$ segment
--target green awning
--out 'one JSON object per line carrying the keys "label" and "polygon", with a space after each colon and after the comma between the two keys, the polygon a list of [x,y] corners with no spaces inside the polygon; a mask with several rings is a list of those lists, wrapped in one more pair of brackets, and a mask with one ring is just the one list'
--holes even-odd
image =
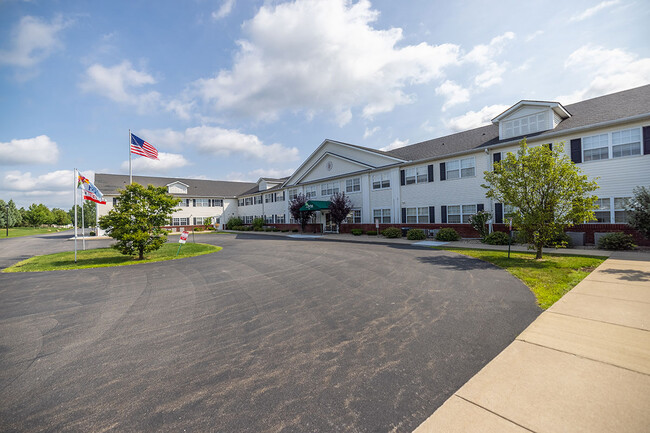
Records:
{"label": "green awning", "polygon": [[309,200],[298,210],[303,211],[318,211],[325,210],[329,209],[331,201],[323,201]]}

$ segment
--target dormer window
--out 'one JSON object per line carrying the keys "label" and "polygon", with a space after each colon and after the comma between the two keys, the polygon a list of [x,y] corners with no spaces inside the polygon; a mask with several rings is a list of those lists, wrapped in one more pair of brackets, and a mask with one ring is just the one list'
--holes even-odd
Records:
{"label": "dormer window", "polygon": [[527,135],[552,129],[556,127],[561,121],[570,117],[570,115],[562,105],[556,102],[534,101],[523,100],[511,107],[492,120],[493,123],[499,126],[499,138],[502,140]]}
{"label": "dormer window", "polygon": [[541,131],[548,129],[548,124],[546,112],[535,114],[516,119],[510,120],[504,122],[504,138],[516,137]]}
{"label": "dormer window", "polygon": [[168,193],[173,194],[187,194],[187,191],[188,185],[185,184],[180,182],[175,182],[167,185],[168,189]]}

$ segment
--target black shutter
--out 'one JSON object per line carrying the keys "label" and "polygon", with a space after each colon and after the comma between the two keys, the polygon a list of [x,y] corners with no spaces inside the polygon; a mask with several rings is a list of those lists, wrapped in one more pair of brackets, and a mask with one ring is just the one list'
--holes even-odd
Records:
{"label": "black shutter", "polygon": [[431,164],[427,166],[428,170],[428,182],[433,182],[434,180],[434,168],[433,164]]}
{"label": "black shutter", "polygon": [[441,222],[443,223],[447,223],[447,206],[441,206]]}
{"label": "black shutter", "polygon": [[446,172],[445,163],[443,162],[444,163],[440,163],[440,180],[442,181],[446,180]]}
{"label": "black shutter", "polygon": [[193,201],[193,207],[196,207],[196,199],[192,199]]}
{"label": "black shutter", "polygon": [[646,155],[650,155],[650,126],[646,126],[642,128],[643,140],[643,154]]}
{"label": "black shutter", "polygon": [[497,152],[493,154],[493,163],[500,162],[501,160],[501,152]]}
{"label": "black shutter", "polygon": [[484,204],[477,204],[477,212],[483,211],[484,209]]}
{"label": "black shutter", "polygon": [[581,163],[582,161],[582,157],[581,140],[579,137],[578,139],[574,139],[570,140],[571,150],[571,158],[572,162],[577,163]]}
{"label": "black shutter", "polygon": [[401,185],[404,186],[405,184],[405,170],[400,170],[400,175]]}
{"label": "black shutter", "polygon": [[429,223],[433,224],[434,222],[435,224],[435,207],[433,206],[429,206]]}
{"label": "black shutter", "polygon": [[406,222],[406,208],[401,208],[401,213],[402,223],[405,224]]}
{"label": "black shutter", "polygon": [[500,203],[495,203],[495,215],[494,217],[495,223],[499,224],[503,223],[503,205]]}

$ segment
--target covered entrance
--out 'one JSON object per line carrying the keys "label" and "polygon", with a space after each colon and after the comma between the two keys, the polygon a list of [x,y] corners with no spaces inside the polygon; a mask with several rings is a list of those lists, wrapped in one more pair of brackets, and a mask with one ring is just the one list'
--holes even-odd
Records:
{"label": "covered entrance", "polygon": [[309,200],[300,208],[300,211],[314,211],[316,216],[315,221],[320,223],[322,225],[324,233],[330,232],[331,233],[336,231],[336,225],[333,223],[329,209],[331,202],[327,201]]}

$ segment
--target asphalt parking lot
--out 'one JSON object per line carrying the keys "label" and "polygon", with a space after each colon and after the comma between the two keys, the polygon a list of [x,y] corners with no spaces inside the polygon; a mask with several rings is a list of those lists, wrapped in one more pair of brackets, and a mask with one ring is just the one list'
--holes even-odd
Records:
{"label": "asphalt parking lot", "polygon": [[[478,260],[448,252],[397,245],[334,242],[253,235],[212,234],[195,236],[197,241],[223,246],[223,251],[206,256],[126,267],[0,275],[0,431],[195,431],[244,432],[410,432],[419,425],[457,389],[503,349],[540,313],[528,288],[506,272]],[[6,266],[27,255],[73,248],[60,234],[33,238],[0,240],[0,266]]]}

